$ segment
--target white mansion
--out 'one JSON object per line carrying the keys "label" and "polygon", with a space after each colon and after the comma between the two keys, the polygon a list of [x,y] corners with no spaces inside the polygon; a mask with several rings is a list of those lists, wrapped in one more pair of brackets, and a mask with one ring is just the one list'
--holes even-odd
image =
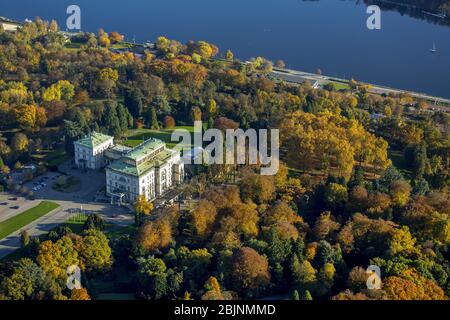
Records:
{"label": "white mansion", "polygon": [[152,139],[146,141],[134,148],[114,144],[114,138],[94,132],[84,138],[74,143],[75,151],[75,163],[80,168],[96,170],[106,166],[106,193],[113,199],[133,203],[141,196],[145,196],[147,200],[152,200],[164,194],[173,186],[182,182],[184,178],[184,165],[179,152],[167,148],[165,143],[160,140]]}
{"label": "white mansion", "polygon": [[114,138],[100,133],[93,132],[89,135],[75,142],[74,143],[75,159],[75,163],[78,168],[96,170],[103,168],[106,164],[105,155],[105,151],[110,148],[114,146]]}

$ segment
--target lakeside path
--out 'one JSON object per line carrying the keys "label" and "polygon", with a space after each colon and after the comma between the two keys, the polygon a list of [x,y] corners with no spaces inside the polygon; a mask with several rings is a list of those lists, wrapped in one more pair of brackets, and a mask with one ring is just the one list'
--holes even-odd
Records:
{"label": "lakeside path", "polygon": [[[330,82],[338,82],[344,84],[348,84],[349,80],[342,79],[323,75],[319,75],[296,70],[286,69],[274,68],[270,75],[272,78],[292,83],[298,84],[302,83],[306,80],[313,82],[317,82],[320,87]],[[427,95],[427,94],[397,89],[366,83],[361,83],[371,87],[369,92],[376,94],[400,94],[405,93],[410,95],[415,98],[428,100],[436,103],[440,103],[450,105],[450,99]],[[446,112],[450,112],[450,107],[436,105],[429,108]]]}

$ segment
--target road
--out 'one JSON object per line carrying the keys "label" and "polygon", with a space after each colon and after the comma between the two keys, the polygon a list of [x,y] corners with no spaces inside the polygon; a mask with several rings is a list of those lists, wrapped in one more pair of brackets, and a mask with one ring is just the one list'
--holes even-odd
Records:
{"label": "road", "polygon": [[[60,171],[70,174],[80,179],[80,190],[72,193],[64,193],[53,190],[51,185],[59,174],[51,172],[36,179],[39,181],[45,179],[47,186],[35,192],[35,200],[31,201],[18,197],[18,201],[21,205],[19,210],[12,210],[4,208],[0,213],[0,222],[20,213],[36,205],[44,200],[52,201],[57,203],[61,206],[43,217],[35,221],[0,241],[0,259],[20,248],[20,234],[24,229],[33,237],[45,234],[59,225],[64,223],[73,215],[75,211],[82,208],[83,212],[95,213],[99,214],[109,223],[120,226],[127,226],[134,223],[134,216],[130,214],[126,208],[119,208],[106,203],[96,203],[94,200],[97,191],[103,187],[105,183],[105,177],[103,173],[97,172],[82,172],[71,169],[69,162],[60,167]],[[6,193],[1,193],[0,199],[4,198],[8,199],[16,196]],[[25,186],[32,188],[34,184],[31,182]]]}
{"label": "road", "polygon": [[[346,84],[350,81],[347,80],[323,75],[319,75],[295,70],[274,68],[270,75],[273,78],[299,84],[305,82],[306,79],[313,83],[317,82],[320,87],[332,81]],[[362,83],[370,86],[370,92],[376,94],[399,94],[406,93],[415,98],[428,100],[437,103],[446,104],[450,105],[450,99],[432,96],[426,94],[396,89],[377,85]],[[446,112],[450,112],[450,107],[436,105],[429,108]]]}
{"label": "road", "polygon": [[[20,197],[7,193],[3,192],[0,195],[0,222],[4,221],[18,214],[39,204],[40,201],[32,201],[28,200],[23,197]],[[20,207],[18,209],[12,208],[16,206]],[[17,198],[17,200],[12,200],[12,198]]]}

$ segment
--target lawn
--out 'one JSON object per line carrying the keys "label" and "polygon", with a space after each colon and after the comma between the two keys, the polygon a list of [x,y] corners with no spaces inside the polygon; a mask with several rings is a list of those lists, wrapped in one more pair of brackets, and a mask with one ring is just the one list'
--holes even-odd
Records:
{"label": "lawn", "polygon": [[47,162],[48,166],[58,166],[63,163],[70,159],[70,157],[66,152],[64,148],[60,148],[55,150],[49,151],[40,151],[37,153],[32,155],[32,158],[36,161],[41,162]]}
{"label": "lawn", "polygon": [[60,206],[54,202],[44,201],[38,205],[0,223],[0,240],[17,231],[26,226],[32,222],[44,216]]}
{"label": "lawn", "polygon": [[130,49],[134,47],[134,44],[127,42],[118,42],[120,43],[116,43],[110,46],[110,49],[114,49],[118,50],[123,49]]}
{"label": "lawn", "polygon": [[171,137],[172,133],[177,129],[185,129],[191,133],[192,140],[191,145],[187,146],[192,148],[193,144],[193,140],[194,126],[178,126],[177,128],[171,129],[152,130],[148,129],[137,129],[130,132],[128,139],[123,143],[130,147],[135,147],[140,144],[144,141],[151,138],[159,139],[166,143],[168,148],[173,148],[179,143],[176,141],[172,142]]}
{"label": "lawn", "polygon": [[61,176],[55,183],[52,187],[55,190],[61,192],[68,193],[72,193],[80,190],[81,186],[80,179],[76,177],[72,176]]}
{"label": "lawn", "polygon": [[82,234],[84,225],[87,219],[87,215],[83,214],[80,214],[76,215],[71,217],[71,218],[61,225],[61,227],[69,227],[72,231],[74,233],[79,235]]}
{"label": "lawn", "polygon": [[410,178],[412,173],[410,169],[409,170],[409,166],[404,157],[403,152],[396,150],[389,150],[389,157],[392,161],[393,165],[403,174],[405,178]]}
{"label": "lawn", "polygon": [[337,91],[341,90],[345,90],[349,89],[349,85],[345,83],[334,81],[330,82],[332,83]]}

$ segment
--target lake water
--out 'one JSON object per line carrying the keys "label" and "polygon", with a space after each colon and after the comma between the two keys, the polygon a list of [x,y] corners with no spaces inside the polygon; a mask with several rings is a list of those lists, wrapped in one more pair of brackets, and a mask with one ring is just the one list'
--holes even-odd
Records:
{"label": "lake water", "polygon": [[[185,42],[189,40],[204,40],[217,44],[223,53],[230,48],[239,59],[246,59],[260,55],[273,60],[283,59],[290,68],[313,72],[319,67],[324,74],[368,82],[450,98],[450,28],[407,16],[394,11],[382,11],[382,30],[371,31],[366,28],[366,4],[350,1],[332,0],[312,1],[290,0],[168,0],[163,1],[143,0],[78,0],[74,1],[60,0],[20,0],[10,1],[2,0],[0,4],[0,15],[21,20],[37,16],[58,21],[63,30],[65,26],[67,5],[78,4],[82,11],[82,30],[96,32],[101,26],[107,31],[118,31],[126,35],[127,39],[139,41],[153,40],[160,35]],[[435,42],[439,52],[435,54],[428,52]]]}

